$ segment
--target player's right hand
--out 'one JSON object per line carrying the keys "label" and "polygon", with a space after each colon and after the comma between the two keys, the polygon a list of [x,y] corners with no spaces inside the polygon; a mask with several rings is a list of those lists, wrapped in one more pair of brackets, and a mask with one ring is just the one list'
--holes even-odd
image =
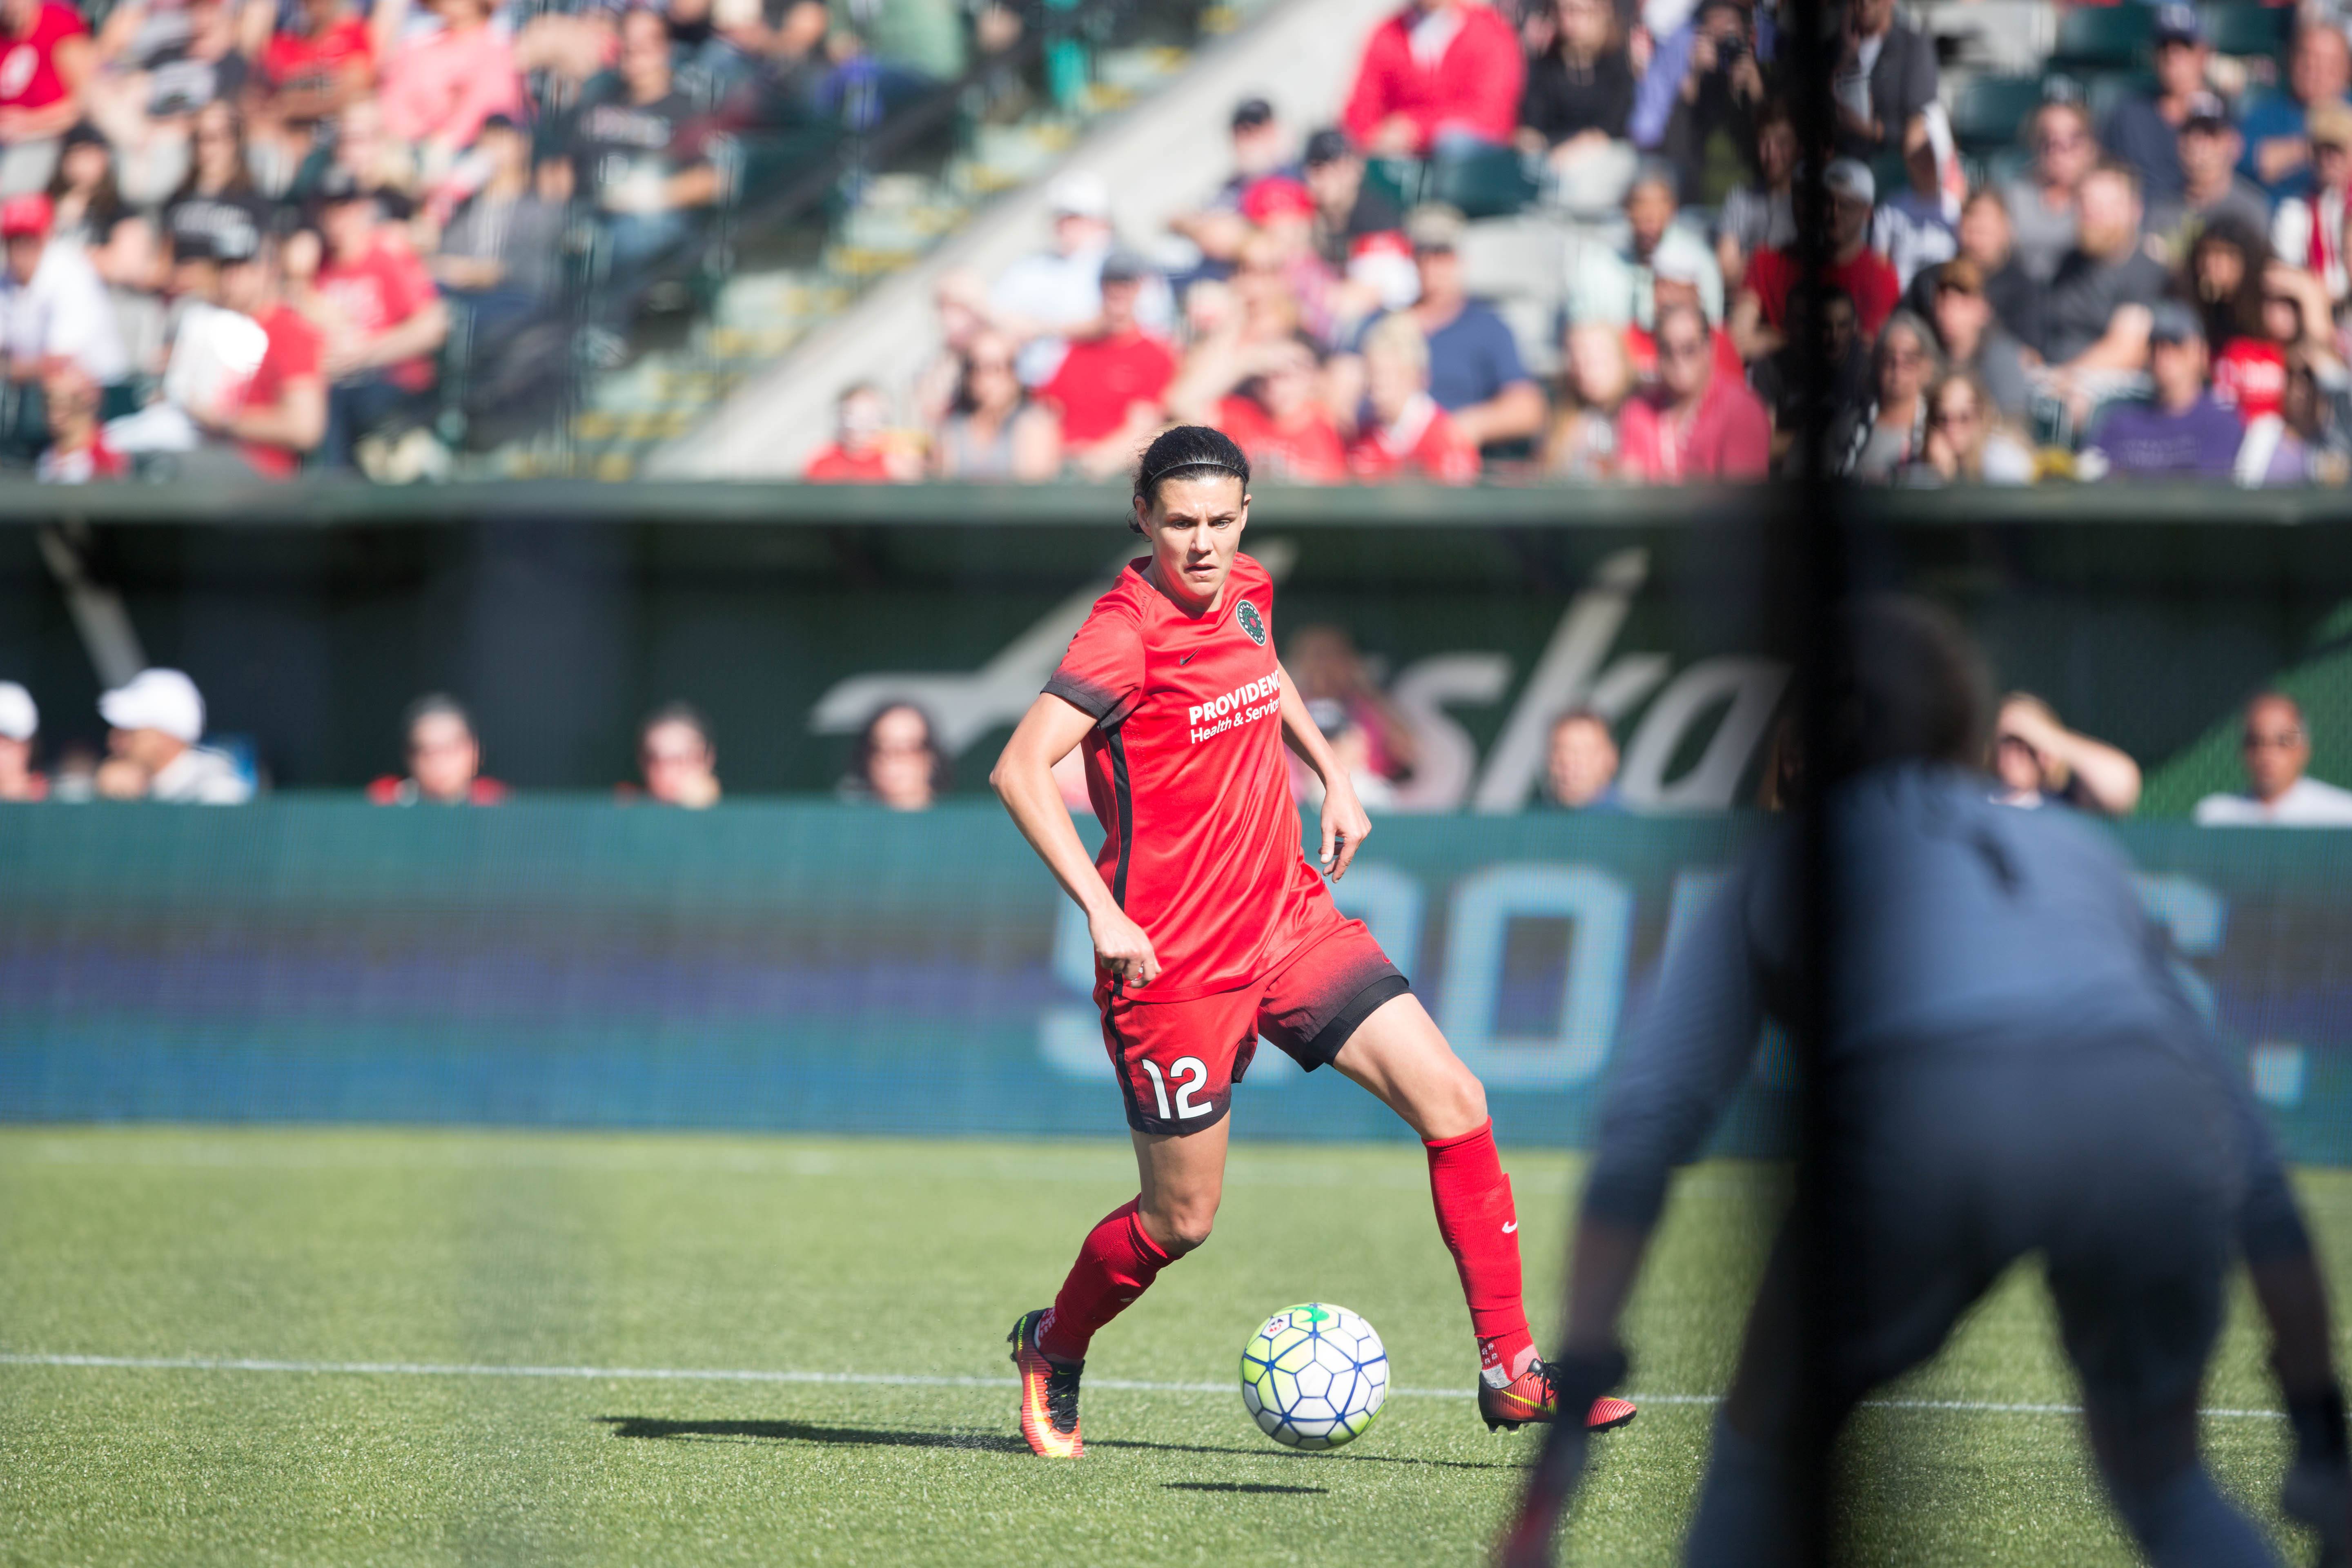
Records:
{"label": "player's right hand", "polygon": [[1160,965],[1148,936],[1137,923],[1115,908],[1108,908],[1089,917],[1089,929],[1097,961],[1113,980],[1132,988],[1147,985],[1159,976]]}

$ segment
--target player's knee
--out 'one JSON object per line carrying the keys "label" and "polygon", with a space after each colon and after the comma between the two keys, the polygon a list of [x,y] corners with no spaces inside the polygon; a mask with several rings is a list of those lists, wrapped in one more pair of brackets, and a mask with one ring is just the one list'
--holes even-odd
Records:
{"label": "player's knee", "polygon": [[1473,1132],[1486,1122],[1489,1115],[1483,1083],[1457,1058],[1433,1087],[1419,1109],[1425,1138],[1444,1139]]}
{"label": "player's knee", "polygon": [[1213,1199],[1183,1202],[1168,1205],[1149,1216],[1155,1239],[1173,1257],[1180,1257],[1205,1244],[1213,1230],[1217,1205]]}
{"label": "player's knee", "polygon": [[1486,1122],[1490,1117],[1483,1082],[1465,1066],[1460,1065],[1457,1060],[1457,1078],[1454,1089],[1455,1110],[1459,1118],[1473,1129]]}

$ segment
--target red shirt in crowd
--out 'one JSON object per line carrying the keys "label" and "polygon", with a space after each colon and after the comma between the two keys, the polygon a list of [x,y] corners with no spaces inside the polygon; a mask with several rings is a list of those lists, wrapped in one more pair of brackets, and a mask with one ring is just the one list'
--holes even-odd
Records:
{"label": "red shirt in crowd", "polygon": [[[1629,324],[1624,330],[1623,340],[1630,364],[1636,378],[1642,381],[1654,381],[1657,372],[1657,351],[1654,334],[1636,325]],[[1718,379],[1727,374],[1734,380],[1745,381],[1747,369],[1727,332],[1710,330],[1714,372]]]}
{"label": "red shirt in crowd", "polygon": [[386,131],[404,142],[436,139],[452,147],[470,147],[487,119],[496,113],[520,120],[527,114],[523,85],[516,70],[509,41],[492,27],[486,26],[461,31],[446,27],[402,46],[387,61],[379,94]]}
{"label": "red shirt in crowd", "polygon": [[354,62],[372,61],[373,45],[366,25],[359,16],[342,15],[316,35],[280,31],[271,37],[258,61],[262,77],[274,89],[319,89],[328,86]]}
{"label": "red shirt in crowd", "polygon": [[[366,791],[366,798],[372,804],[381,805],[404,805],[423,804],[422,792],[413,779],[398,775],[383,775],[371,782]],[[468,785],[465,804],[478,806],[496,805],[505,802],[509,793],[508,787],[499,781],[486,776],[477,776]]]}
{"label": "red shirt in crowd", "polygon": [[813,482],[834,483],[890,483],[894,478],[887,455],[878,447],[861,452],[849,452],[837,442],[829,442],[811,456],[803,468],[803,479]]}
{"label": "red shirt in crowd", "polygon": [[[1360,146],[1367,143],[1381,122],[1402,113],[1416,126],[1415,152],[1425,154],[1440,132],[1461,132],[1497,145],[1509,142],[1517,128],[1526,68],[1519,39],[1510,22],[1478,0],[1464,0],[1448,9],[1409,8],[1387,18],[1369,38],[1341,119],[1345,129]],[[1422,51],[1414,49],[1415,32],[1429,28]],[[1430,53],[1442,37],[1443,49]]]}
{"label": "red shirt in crowd", "polygon": [[[354,261],[331,260],[319,270],[315,286],[370,342],[415,316],[437,298],[437,290],[423,261],[408,247],[380,237],[367,254]],[[413,393],[428,389],[435,381],[435,367],[430,357],[419,356],[387,366],[384,374],[395,384]]]}
{"label": "red shirt in crowd", "polygon": [[74,8],[52,2],[42,4],[27,34],[17,39],[0,36],[0,108],[30,110],[47,108],[67,96],[69,89],[57,65],[57,51],[63,41],[88,34],[89,28]]}
{"label": "red shirt in crowd", "polygon": [[36,464],[37,478],[43,483],[77,484],[125,479],[131,471],[128,458],[107,444],[102,426],[92,432],[88,445],[71,451],[63,451],[53,446],[40,454]]}
{"label": "red shirt in crowd", "polygon": [[1072,342],[1056,371],[1039,390],[1040,397],[1059,408],[1064,441],[1079,446],[1091,445],[1122,426],[1136,402],[1157,406],[1177,371],[1176,360],[1166,345],[1137,330],[1121,334]]}
{"label": "red shirt in crowd", "polygon": [[[1902,290],[1899,277],[1886,259],[1866,247],[1850,261],[1830,265],[1823,273],[1826,283],[1843,289],[1854,301],[1859,330],[1865,340],[1874,340],[1899,301]],[[1744,286],[1758,295],[1765,323],[1777,331],[1784,328],[1788,296],[1801,274],[1798,261],[1776,247],[1761,247],[1750,259]]]}
{"label": "red shirt in crowd", "polygon": [[[320,376],[324,338],[319,328],[297,310],[278,303],[258,319],[267,339],[264,355],[257,370],[239,393],[236,406],[240,412],[273,406],[283,398],[290,383]],[[272,479],[290,479],[299,468],[301,454],[289,447],[241,442],[243,455],[257,470]]]}
{"label": "red shirt in crowd", "polygon": [[1339,482],[1348,476],[1346,454],[1335,424],[1320,406],[1310,409],[1307,416],[1287,428],[1280,427],[1255,398],[1235,395],[1220,400],[1215,425],[1243,448],[1255,473],[1272,479],[1319,484]]}
{"label": "red shirt in crowd", "polygon": [[2210,379],[2216,401],[2236,409],[2243,421],[2281,413],[2287,385],[2287,373],[2283,350],[2277,343],[2246,337],[2232,338],[2213,358]]}
{"label": "red shirt in crowd", "polygon": [[1284,757],[1270,576],[1252,557],[1237,553],[1218,607],[1195,616],[1181,610],[1144,577],[1150,558],[1131,561],[1081,626],[1045,689],[1097,720],[1083,744],[1089,800],[1107,834],[1096,863],[1122,908],[1147,931],[1164,971],[1141,994],[1146,1001],[1171,1001],[1226,991],[1261,980],[1297,941],[1306,919],[1328,894],[1304,856]]}
{"label": "red shirt in crowd", "polygon": [[1649,389],[1627,400],[1618,418],[1621,467],[1627,477],[1647,483],[1670,484],[1704,479],[1752,479],[1766,477],[1770,458],[1770,421],[1762,403],[1743,382],[1717,374],[1686,425],[1676,418],[1663,389]]}
{"label": "red shirt in crowd", "polygon": [[1349,470],[1360,480],[1376,481],[1405,478],[1421,478],[1450,485],[1475,482],[1480,468],[1479,454],[1433,399],[1423,394],[1391,427],[1366,426],[1347,450]]}

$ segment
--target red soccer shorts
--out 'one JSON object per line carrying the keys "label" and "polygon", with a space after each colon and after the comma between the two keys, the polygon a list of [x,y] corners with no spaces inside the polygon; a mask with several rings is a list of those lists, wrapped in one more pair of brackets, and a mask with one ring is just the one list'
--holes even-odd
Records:
{"label": "red soccer shorts", "polygon": [[1308,933],[1263,980],[1234,990],[1167,1002],[1131,998],[1098,977],[1094,997],[1102,1013],[1106,1045],[1119,1078],[1129,1124],[1138,1131],[1183,1134],[1211,1127],[1227,1113],[1233,1084],[1243,1079],[1262,1034],[1309,1071],[1329,1062],[1375,1008],[1411,987],[1360,921],[1342,917],[1328,900],[1319,900],[1307,921]]}

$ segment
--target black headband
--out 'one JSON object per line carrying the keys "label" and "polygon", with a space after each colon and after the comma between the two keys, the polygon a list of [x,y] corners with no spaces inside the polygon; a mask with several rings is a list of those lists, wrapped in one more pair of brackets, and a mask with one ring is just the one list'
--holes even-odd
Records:
{"label": "black headband", "polygon": [[1149,496],[1154,492],[1158,484],[1169,477],[1192,469],[1206,469],[1227,473],[1247,484],[1247,474],[1241,468],[1216,457],[1195,457],[1174,461],[1155,471],[1142,475],[1139,482],[1139,493]]}

